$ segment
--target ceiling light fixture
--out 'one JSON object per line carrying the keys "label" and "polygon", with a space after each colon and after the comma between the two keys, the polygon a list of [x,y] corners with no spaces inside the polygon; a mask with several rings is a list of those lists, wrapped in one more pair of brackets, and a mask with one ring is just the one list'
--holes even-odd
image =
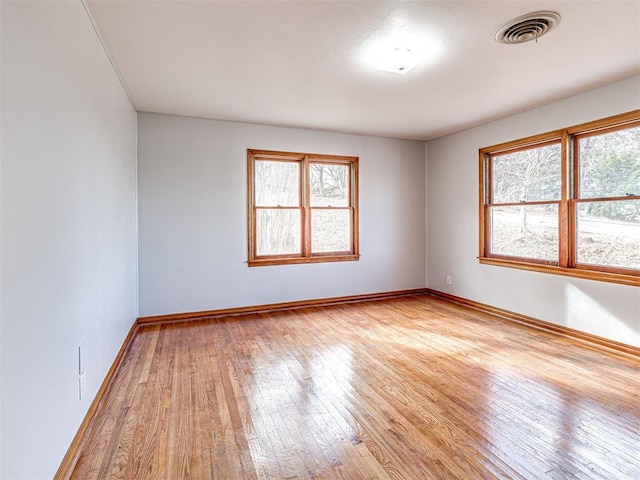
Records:
{"label": "ceiling light fixture", "polygon": [[418,59],[414,52],[408,48],[397,47],[380,54],[379,63],[374,67],[378,70],[398,74],[405,74],[415,67],[418,63]]}
{"label": "ceiling light fixture", "polygon": [[440,56],[442,49],[441,41],[434,39],[423,34],[411,35],[406,34],[400,35],[396,34],[380,38],[370,39],[363,49],[362,60],[367,67],[375,70],[397,74],[406,74],[417,66],[432,63]]}
{"label": "ceiling light fixture", "polygon": [[410,14],[401,7],[392,13],[388,18],[365,39],[361,45],[358,54],[363,65],[369,70],[374,70],[404,75],[418,66],[423,66],[433,62],[441,55],[443,48],[443,37],[438,32],[431,29],[425,29],[424,25],[414,20]]}

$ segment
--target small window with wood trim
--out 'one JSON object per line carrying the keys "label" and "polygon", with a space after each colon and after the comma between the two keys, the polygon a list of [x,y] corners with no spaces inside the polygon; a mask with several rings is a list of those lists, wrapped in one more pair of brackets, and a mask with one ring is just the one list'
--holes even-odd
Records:
{"label": "small window with wood trim", "polygon": [[634,285],[640,285],[640,110],[528,138],[480,149],[480,262],[485,263]]}
{"label": "small window with wood trim", "polygon": [[358,157],[256,150],[248,149],[248,204],[249,210],[248,235],[248,265],[252,266],[358,260]]}

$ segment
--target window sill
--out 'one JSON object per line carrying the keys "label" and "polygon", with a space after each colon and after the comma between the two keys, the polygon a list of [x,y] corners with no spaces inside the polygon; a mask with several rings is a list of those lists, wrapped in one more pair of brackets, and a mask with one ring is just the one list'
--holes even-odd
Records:
{"label": "window sill", "polygon": [[569,268],[509,260],[486,257],[478,257],[480,264],[499,266],[552,274],[599,281],[635,286],[640,286],[640,276],[618,273],[593,270],[582,268]]}
{"label": "window sill", "polygon": [[343,255],[318,255],[310,257],[291,257],[285,258],[281,257],[277,258],[269,257],[271,258],[262,258],[250,260],[247,262],[249,267],[266,266],[280,265],[299,264],[322,263],[333,262],[358,261],[360,257],[359,255],[345,254]]}

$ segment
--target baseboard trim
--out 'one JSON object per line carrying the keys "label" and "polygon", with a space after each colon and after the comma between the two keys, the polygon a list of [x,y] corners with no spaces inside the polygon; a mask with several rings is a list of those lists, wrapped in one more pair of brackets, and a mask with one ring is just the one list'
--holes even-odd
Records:
{"label": "baseboard trim", "polygon": [[110,368],[87,412],[54,477],[54,480],[68,480],[71,476],[79,459],[80,453],[87,439],[87,435],[92,425],[103,400],[110,389],[112,380],[118,371],[125,355],[137,333],[138,326],[137,321],[134,322],[127,335]]}
{"label": "baseboard trim", "polygon": [[318,307],[348,303],[362,302],[410,296],[426,295],[427,289],[423,288],[394,291],[366,294],[316,299],[242,307],[203,311],[179,313],[163,315],[139,317],[136,322],[141,325],[169,323],[203,319],[204,318],[241,315],[313,307]]}
{"label": "baseboard trim", "polygon": [[534,328],[573,339],[590,346],[621,354],[630,355],[640,359],[640,348],[612,340],[568,327],[552,323],[507,310],[460,297],[436,290],[430,289],[426,289],[428,295],[440,298],[444,300],[513,321],[529,327]]}

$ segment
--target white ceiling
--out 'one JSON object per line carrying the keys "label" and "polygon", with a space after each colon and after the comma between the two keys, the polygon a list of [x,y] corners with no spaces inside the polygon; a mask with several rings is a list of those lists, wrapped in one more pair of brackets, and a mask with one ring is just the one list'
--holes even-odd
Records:
{"label": "white ceiling", "polygon": [[[596,1],[567,0],[531,1],[450,0],[430,1],[298,1],[84,0],[136,110],[237,121],[413,139],[428,140],[600,86],[640,73],[640,0]],[[393,32],[415,36],[420,42],[416,49],[432,40],[440,45],[440,55],[404,75],[379,72],[365,62],[369,49]],[[504,46],[493,41],[494,30],[510,19],[537,10],[554,10],[563,17],[558,27],[534,43]]]}

